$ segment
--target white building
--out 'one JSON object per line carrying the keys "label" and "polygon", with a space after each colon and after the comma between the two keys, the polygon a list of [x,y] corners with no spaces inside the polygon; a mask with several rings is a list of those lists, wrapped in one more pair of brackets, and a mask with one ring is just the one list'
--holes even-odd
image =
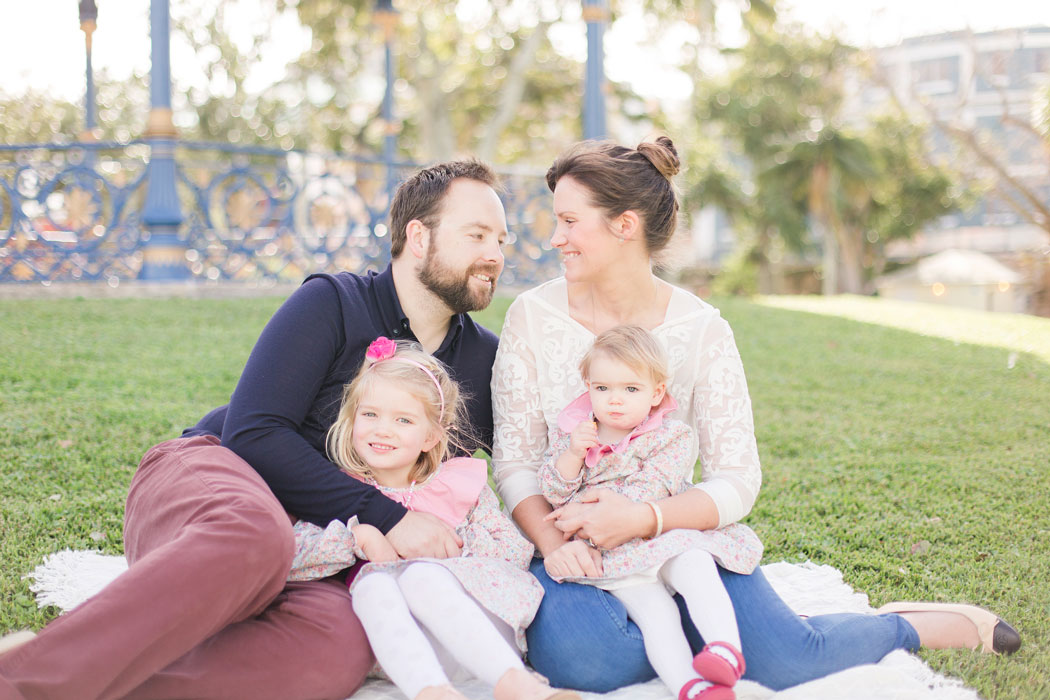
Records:
{"label": "white building", "polygon": [[[934,151],[979,180],[995,184],[971,210],[945,217],[909,241],[897,241],[886,247],[887,258],[903,263],[953,248],[984,252],[1023,271],[1024,278],[1037,291],[1030,301],[1044,313],[1050,313],[1050,291],[1037,292],[1050,264],[1050,235],[1046,228],[1025,218],[1010,202],[1021,203],[1036,216],[1044,216],[1027,198],[1032,195],[1050,212],[1050,150],[1032,122],[1036,104],[1045,97],[1050,80],[1050,27],[1029,27],[980,33],[955,32],[903,40],[898,46],[878,49],[875,56],[878,67],[876,81],[860,90],[858,111],[862,114],[887,102],[893,95],[919,119],[933,123]],[[994,160],[1006,164],[1004,172],[998,172],[971,149],[963,149],[946,133],[954,128],[973,136],[975,146]]]}

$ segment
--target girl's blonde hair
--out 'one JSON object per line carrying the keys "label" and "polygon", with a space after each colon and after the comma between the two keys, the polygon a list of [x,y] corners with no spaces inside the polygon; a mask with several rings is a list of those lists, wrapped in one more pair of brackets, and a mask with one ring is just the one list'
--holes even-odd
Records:
{"label": "girl's blonde hair", "polygon": [[600,355],[616,360],[641,373],[648,373],[655,384],[665,383],[669,377],[668,365],[665,352],[653,334],[640,326],[624,325],[612,328],[599,335],[580,361],[579,369],[584,379],[588,379],[591,364],[596,356]]}
{"label": "girl's blonde hair", "polygon": [[465,425],[463,397],[455,381],[451,379],[444,366],[414,343],[398,341],[393,355],[384,359],[366,358],[354,380],[345,386],[338,416],[328,431],[326,445],[329,458],[350,474],[363,479],[373,478],[371,470],[354,448],[351,437],[357,407],[365,393],[370,390],[378,379],[388,380],[418,399],[430,425],[439,435],[438,441],[430,451],[421,453],[409,476],[412,481],[421,482],[427,479],[452,452],[465,449],[465,440],[457,434],[458,426]]}

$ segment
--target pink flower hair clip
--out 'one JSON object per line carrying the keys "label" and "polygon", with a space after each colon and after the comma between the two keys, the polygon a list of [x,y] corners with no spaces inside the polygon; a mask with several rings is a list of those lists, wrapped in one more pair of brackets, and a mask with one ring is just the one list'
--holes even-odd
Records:
{"label": "pink flower hair clip", "polygon": [[[366,359],[371,360],[373,364],[389,359],[395,356],[397,345],[394,341],[384,336],[380,336],[371,343],[366,351]],[[426,366],[412,359],[405,357],[400,357],[399,359],[422,370],[430,379],[434,383],[439,399],[440,406],[439,411],[439,420],[444,417],[445,401],[444,394],[437,376]]]}
{"label": "pink flower hair clip", "polygon": [[397,346],[394,341],[384,336],[380,336],[373,341],[369,346],[366,352],[366,358],[375,361],[384,360],[394,356]]}

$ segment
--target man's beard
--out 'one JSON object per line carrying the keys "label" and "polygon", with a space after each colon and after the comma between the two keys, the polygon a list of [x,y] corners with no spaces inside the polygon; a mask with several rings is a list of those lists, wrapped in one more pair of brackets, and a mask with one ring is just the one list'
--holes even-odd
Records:
{"label": "man's beard", "polygon": [[[491,301],[495,290],[497,276],[499,272],[498,266],[475,263],[462,272],[458,272],[444,265],[438,256],[437,246],[431,246],[424,261],[423,266],[419,273],[419,281],[436,296],[455,314],[481,310],[487,307]],[[477,292],[471,288],[470,278],[475,274],[485,274],[492,278],[492,283],[488,288]]]}

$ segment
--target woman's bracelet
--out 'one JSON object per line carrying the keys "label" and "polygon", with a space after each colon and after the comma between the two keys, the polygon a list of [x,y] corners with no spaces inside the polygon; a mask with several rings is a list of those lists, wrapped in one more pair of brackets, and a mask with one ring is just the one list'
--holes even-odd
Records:
{"label": "woman's bracelet", "polygon": [[654,501],[649,501],[645,503],[652,509],[656,519],[656,529],[655,534],[651,537],[654,538],[659,537],[663,531],[663,516],[660,508]]}

